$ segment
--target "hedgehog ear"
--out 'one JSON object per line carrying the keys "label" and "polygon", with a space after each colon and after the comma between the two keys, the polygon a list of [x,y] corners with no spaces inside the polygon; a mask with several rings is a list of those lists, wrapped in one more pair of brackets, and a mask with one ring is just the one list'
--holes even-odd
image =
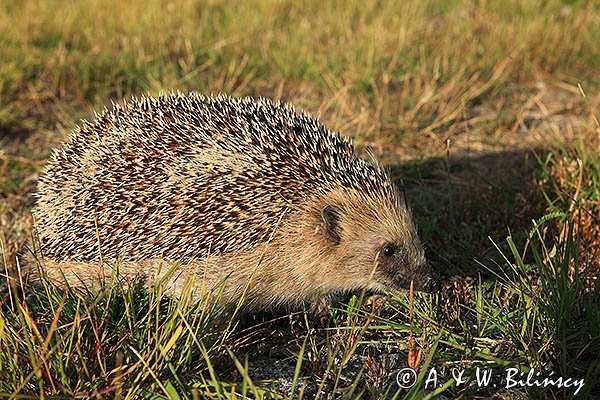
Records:
{"label": "hedgehog ear", "polygon": [[321,211],[321,215],[324,225],[325,231],[328,237],[337,244],[339,244],[341,239],[341,231],[340,220],[342,209],[340,205],[334,204],[327,204]]}
{"label": "hedgehog ear", "polygon": [[401,204],[405,207],[403,208],[409,209],[409,206],[406,193],[405,186],[403,180],[401,180],[400,183],[400,188]]}

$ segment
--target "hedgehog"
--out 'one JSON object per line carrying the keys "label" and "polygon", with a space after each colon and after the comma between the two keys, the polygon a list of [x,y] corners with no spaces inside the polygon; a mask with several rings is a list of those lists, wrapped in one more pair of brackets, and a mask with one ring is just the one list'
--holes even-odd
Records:
{"label": "hedgehog", "polygon": [[351,140],[329,130],[316,119],[288,104],[261,98],[237,98],[177,92],[131,99],[95,115],[95,122],[82,121],[59,150],[54,150],[39,179],[34,216],[42,268],[51,282],[72,287],[93,287],[115,271],[125,280],[141,275],[152,283],[165,282],[168,293],[178,296],[190,281],[196,296],[219,287],[220,302],[233,303],[243,298],[246,309],[261,310],[279,306],[294,307],[305,303],[313,304],[341,293],[359,290],[396,291],[412,287],[428,292],[435,283],[406,200],[377,159],[359,157]]}

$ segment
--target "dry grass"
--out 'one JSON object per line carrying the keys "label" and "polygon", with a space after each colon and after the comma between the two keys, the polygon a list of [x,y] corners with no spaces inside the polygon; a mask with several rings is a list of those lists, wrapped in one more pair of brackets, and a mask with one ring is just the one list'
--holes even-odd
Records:
{"label": "dry grass", "polygon": [[[416,318],[425,331],[432,328],[430,317],[469,342],[473,320],[493,320],[494,332],[480,328],[481,337],[498,340],[500,349],[490,345],[486,351],[507,354],[505,360],[535,360],[535,345],[523,341],[518,328],[555,321],[523,312],[510,322],[492,313],[517,294],[528,307],[541,301],[492,280],[484,285],[466,275],[492,276],[479,263],[520,266],[516,276],[531,274],[526,264],[543,266],[529,247],[521,267],[506,235],[523,247],[529,236],[532,221],[550,210],[578,222],[580,266],[597,271],[598,259],[588,249],[598,247],[600,186],[598,109],[600,81],[600,9],[596,1],[397,1],[357,2],[278,1],[238,2],[175,0],[168,2],[153,0],[125,3],[114,0],[92,0],[87,2],[4,0],[0,4],[0,267],[14,268],[17,253],[29,240],[32,230],[31,210],[38,172],[52,148],[64,140],[80,118],[93,118],[93,111],[125,96],[169,90],[224,92],[234,95],[261,95],[294,102],[297,106],[319,116],[328,126],[356,139],[358,146],[373,149],[406,184],[431,260],[448,275],[458,275],[453,288],[439,301],[440,313],[421,311]],[[299,353],[316,381],[333,372],[316,354],[331,348],[338,338],[314,336],[279,327],[267,333]],[[167,316],[168,333],[135,362],[153,360],[152,368],[144,369],[132,362],[129,372],[138,388],[162,368],[173,368],[154,357],[191,313],[184,317]],[[339,342],[368,339],[380,345],[392,337],[404,345],[408,343],[405,319],[408,308],[396,304],[398,313],[382,335],[365,330],[354,320],[354,332],[340,335]],[[95,302],[85,313],[68,307],[61,317],[63,332],[75,332],[72,318],[82,318],[91,332],[101,326],[108,347],[96,351],[83,333],[82,349],[96,355],[120,342],[118,336],[94,317]],[[111,388],[104,396],[112,396],[118,388],[110,385],[112,361],[93,364],[103,379],[78,382],[74,376],[64,378],[63,384],[90,394],[102,387]],[[15,354],[46,362],[45,356],[57,357],[29,324],[31,348],[25,349],[15,340]],[[198,384],[196,373],[206,373],[206,363],[189,373],[197,380],[172,383],[178,387],[204,387],[205,393],[225,393],[233,387],[211,376]],[[452,334],[438,354],[442,361],[465,358]],[[23,310],[1,316],[14,327],[36,314]],[[548,230],[545,240],[569,247],[559,224]],[[55,370],[64,367],[56,359],[40,382],[62,382]],[[242,368],[230,367],[231,380],[251,386]],[[573,360],[582,355],[557,347],[545,349],[547,358],[566,353]],[[135,325],[127,335],[149,335],[149,330],[162,325],[146,324],[147,331]],[[373,388],[381,372],[375,361],[368,371]],[[38,321],[46,333],[57,331],[50,315],[42,314],[51,322]],[[35,374],[22,378],[38,394],[51,389],[33,385]],[[532,342],[551,335],[549,328],[527,336]],[[249,341],[265,332],[257,329],[236,340]],[[157,315],[137,309],[136,315],[159,322]],[[215,360],[233,365],[228,353],[222,351]],[[86,368],[86,355],[82,355],[73,368]],[[121,305],[107,300],[107,309],[119,312]],[[582,303],[576,295],[568,305],[577,310]],[[172,394],[172,388],[153,385],[151,389]],[[48,303],[58,306],[63,299],[50,296]],[[498,339],[497,330],[515,329]],[[418,306],[435,308],[421,298]],[[54,337],[56,350],[65,344]],[[194,347],[193,355],[203,354],[201,347]],[[544,313],[555,305],[548,299]],[[544,162],[537,163],[532,148]],[[127,346],[137,346],[138,341],[127,341]],[[190,329],[185,340],[194,341]],[[552,365],[571,365],[563,360]],[[579,82],[588,96],[582,97]]]}

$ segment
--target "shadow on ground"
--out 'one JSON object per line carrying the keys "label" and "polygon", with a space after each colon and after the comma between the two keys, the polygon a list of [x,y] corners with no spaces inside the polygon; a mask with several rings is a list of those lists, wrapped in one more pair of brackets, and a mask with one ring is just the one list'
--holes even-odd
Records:
{"label": "shadow on ground", "polygon": [[544,151],[522,150],[474,155],[455,155],[445,158],[434,158],[395,165],[390,169],[394,178],[402,180],[421,236],[424,241],[428,258],[436,270],[442,277],[475,275],[481,273],[485,276],[487,271],[480,263],[491,265],[502,260],[496,246],[505,251],[507,236],[511,235],[516,243],[523,242],[532,226],[532,219],[541,218],[547,206],[539,180],[541,166],[538,160],[543,157]]}

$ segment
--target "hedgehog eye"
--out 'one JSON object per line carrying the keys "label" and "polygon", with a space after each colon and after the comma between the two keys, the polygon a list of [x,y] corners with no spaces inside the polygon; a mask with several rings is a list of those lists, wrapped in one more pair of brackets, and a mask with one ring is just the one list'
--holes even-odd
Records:
{"label": "hedgehog eye", "polygon": [[381,254],[386,257],[392,257],[394,254],[396,250],[396,246],[394,244],[388,243],[383,246],[381,250]]}

